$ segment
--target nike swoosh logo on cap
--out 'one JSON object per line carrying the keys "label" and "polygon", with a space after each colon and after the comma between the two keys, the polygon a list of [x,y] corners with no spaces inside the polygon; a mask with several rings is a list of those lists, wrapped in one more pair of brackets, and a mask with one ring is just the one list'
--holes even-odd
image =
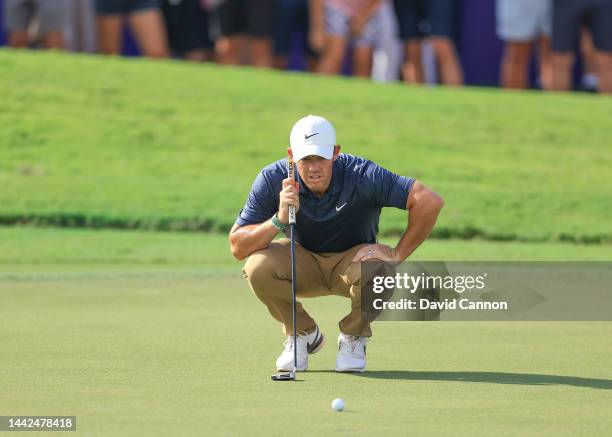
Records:
{"label": "nike swoosh logo on cap", "polygon": [[304,134],[304,136],[305,140],[310,138],[311,137],[319,134],[318,132],[310,135]]}
{"label": "nike swoosh logo on cap", "polygon": [[338,212],[347,205],[347,202],[344,203],[344,204],[340,206],[336,206],[336,211]]}

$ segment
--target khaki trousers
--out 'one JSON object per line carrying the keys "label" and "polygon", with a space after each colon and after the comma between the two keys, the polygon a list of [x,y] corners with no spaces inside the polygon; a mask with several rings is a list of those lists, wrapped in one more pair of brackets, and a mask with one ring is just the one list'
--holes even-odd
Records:
{"label": "khaki trousers", "polygon": [[[315,254],[296,243],[297,296],[305,298],[333,295],[343,296],[351,299],[351,312],[339,322],[340,331],[348,335],[371,336],[369,322],[361,317],[361,267],[359,262],[352,262],[353,257],[363,245],[358,245],[344,252]],[[271,315],[282,324],[285,335],[291,335],[293,331],[290,248],[290,239],[274,240],[267,248],[253,253],[248,259],[243,269],[244,276],[255,294],[267,307]],[[314,330],[316,323],[298,301],[296,308],[296,324],[298,332],[308,333]]]}

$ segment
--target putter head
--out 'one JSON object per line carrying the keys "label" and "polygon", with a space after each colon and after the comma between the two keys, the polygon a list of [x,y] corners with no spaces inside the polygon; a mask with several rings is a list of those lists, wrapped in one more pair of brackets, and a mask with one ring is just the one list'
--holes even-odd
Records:
{"label": "putter head", "polygon": [[296,375],[295,372],[290,372],[288,373],[279,373],[271,376],[272,381],[292,381],[296,379]]}

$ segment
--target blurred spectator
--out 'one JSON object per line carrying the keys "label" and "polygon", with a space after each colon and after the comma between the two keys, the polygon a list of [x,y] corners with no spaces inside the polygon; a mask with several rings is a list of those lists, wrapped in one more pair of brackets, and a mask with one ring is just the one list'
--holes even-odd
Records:
{"label": "blurred spectator", "polygon": [[398,33],[397,22],[393,8],[392,0],[382,0],[380,7],[381,23],[380,30],[377,34],[374,49],[372,65],[372,79],[379,82],[386,82],[398,80],[402,57],[402,45],[398,37]]}
{"label": "blurred spectator", "polygon": [[301,45],[305,54],[306,69],[310,71],[314,71],[316,64],[316,54],[311,48],[308,40],[309,28],[309,0],[278,0],[277,25],[274,45],[275,47],[275,67],[279,69],[284,69],[288,68],[290,55],[293,47],[294,36],[299,36],[301,39]]}
{"label": "blurred spectator", "polygon": [[158,0],[95,0],[96,7],[100,53],[112,55],[119,54],[121,50],[124,19],[126,19],[137,41],[140,50],[144,56],[156,58],[168,57],[168,49],[166,39],[166,32],[160,10]]}
{"label": "blurred spectator", "polygon": [[582,23],[587,26],[592,35],[595,50],[592,57],[595,70],[599,80],[599,91],[605,93],[612,93],[612,0],[554,0],[553,19],[553,89],[562,91],[571,89],[572,79],[572,70],[575,60],[575,52],[578,47]]}
{"label": "blurred spectator", "polygon": [[275,32],[275,19],[277,0],[207,0],[211,5],[220,36],[214,44],[218,62],[222,64],[238,65],[243,63],[247,63],[257,67],[273,67],[273,39]]}
{"label": "blurred spectator", "polygon": [[463,84],[463,76],[453,40],[454,32],[454,25],[456,10],[455,0],[393,0],[400,30],[400,37],[405,43],[405,61],[402,71],[404,79],[407,83],[424,83],[423,67],[421,61],[421,41],[427,36],[432,45],[439,69],[439,75],[443,84],[447,85],[458,86]]}
{"label": "blurred spectator", "polygon": [[551,80],[550,38],[552,31],[552,0],[497,0],[496,6],[497,24],[497,35],[506,43],[501,70],[501,85],[505,88],[524,89],[529,87],[529,69],[534,41],[539,43],[540,83],[544,89],[551,89]]}
{"label": "blurred spectator", "polygon": [[9,45],[14,48],[26,48],[38,35],[42,40],[43,47],[50,49],[64,49],[65,43],[63,31],[67,25],[67,8],[64,0],[4,0],[4,25],[8,33]]}
{"label": "blurred spectator", "polygon": [[200,0],[163,0],[162,5],[162,10],[165,20],[169,45],[174,55],[188,60],[201,62],[211,60],[212,58],[213,43],[209,34],[209,15],[202,5]]}
{"label": "blurred spectator", "polygon": [[71,51],[95,53],[97,49],[96,20],[95,13],[94,0],[66,0],[68,9],[68,25],[65,32],[66,48]]}
{"label": "blurred spectator", "polygon": [[591,92],[597,92],[598,88],[598,79],[596,70],[595,49],[591,32],[584,27],[581,33],[580,48],[583,64],[583,72],[581,82],[581,87],[584,91]]}
{"label": "blurred spectator", "polygon": [[353,42],[353,64],[352,75],[360,77],[370,77],[372,64],[372,54],[376,36],[381,30],[380,0],[311,0],[311,24],[310,41],[313,48],[321,53],[321,58],[316,72],[323,74],[337,74],[341,72],[342,63],[349,44]]}

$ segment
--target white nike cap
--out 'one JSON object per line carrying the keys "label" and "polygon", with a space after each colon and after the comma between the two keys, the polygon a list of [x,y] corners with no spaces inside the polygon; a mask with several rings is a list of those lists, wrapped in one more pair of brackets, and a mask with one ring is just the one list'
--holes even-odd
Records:
{"label": "white nike cap", "polygon": [[294,161],[298,161],[309,155],[317,155],[327,159],[331,159],[333,154],[336,143],[336,133],[332,124],[326,119],[322,117],[313,115],[309,115],[300,119],[293,127],[290,134],[290,143]]}

